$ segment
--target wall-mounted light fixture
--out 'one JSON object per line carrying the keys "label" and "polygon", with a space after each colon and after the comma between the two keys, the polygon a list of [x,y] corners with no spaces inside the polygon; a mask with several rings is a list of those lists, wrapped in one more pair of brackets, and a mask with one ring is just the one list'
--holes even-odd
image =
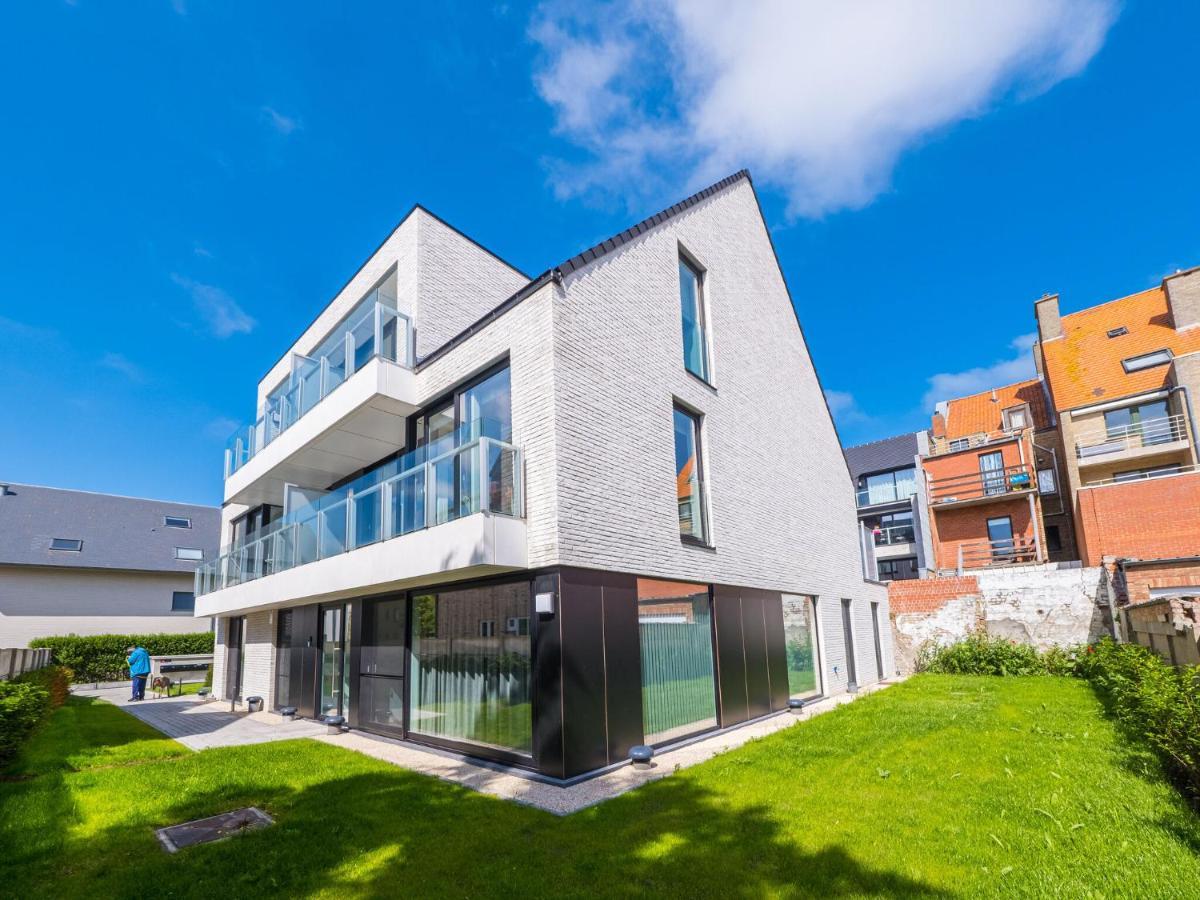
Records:
{"label": "wall-mounted light fixture", "polygon": [[535,611],[538,615],[553,616],[555,611],[555,596],[554,592],[543,592],[535,594]]}

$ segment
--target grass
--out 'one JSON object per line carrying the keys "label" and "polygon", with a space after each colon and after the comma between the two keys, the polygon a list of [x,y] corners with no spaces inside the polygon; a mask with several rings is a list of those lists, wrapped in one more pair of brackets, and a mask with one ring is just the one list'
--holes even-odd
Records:
{"label": "grass", "polygon": [[[0,884],[24,897],[213,896],[630,896],[1195,897],[1200,878],[1200,819],[1164,781],[1157,763],[1144,749],[1124,742],[1085,683],[1059,678],[985,678],[925,675],[565,819],[416,775],[329,745],[304,740],[184,754],[114,708],[75,698],[39,732],[17,764],[21,779],[0,783]],[[157,848],[152,828],[253,803],[278,819],[274,827],[168,856]]]}

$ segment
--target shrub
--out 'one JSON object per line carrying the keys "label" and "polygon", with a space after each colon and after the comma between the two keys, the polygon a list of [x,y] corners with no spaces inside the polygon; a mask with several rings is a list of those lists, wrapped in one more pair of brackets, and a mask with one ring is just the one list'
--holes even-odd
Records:
{"label": "shrub", "polygon": [[976,633],[956,643],[948,645],[927,645],[921,648],[917,669],[942,674],[979,675],[1038,675],[1047,674],[1047,666],[1035,648],[1006,639],[991,637],[984,633]]}
{"label": "shrub", "polygon": [[10,681],[0,682],[0,768],[8,764],[21,744],[50,711],[63,703],[68,695],[71,675],[70,671],[60,666],[51,666],[18,677]]}
{"label": "shrub", "polygon": [[40,638],[30,642],[30,647],[51,649],[54,662],[71,668],[78,682],[93,682],[121,680],[128,676],[125,649],[130,646],[143,646],[152,655],[181,655],[213,652],[215,638],[211,632],[178,634],[119,634],[80,636],[75,635]]}
{"label": "shrub", "polygon": [[1168,769],[1180,782],[1194,800],[1200,801],[1200,666],[1176,668],[1170,666],[1151,650],[1136,644],[1117,644],[1108,638],[1079,653],[1076,662],[1076,674],[1089,680],[1106,698],[1110,711],[1126,729],[1146,742],[1159,753]]}

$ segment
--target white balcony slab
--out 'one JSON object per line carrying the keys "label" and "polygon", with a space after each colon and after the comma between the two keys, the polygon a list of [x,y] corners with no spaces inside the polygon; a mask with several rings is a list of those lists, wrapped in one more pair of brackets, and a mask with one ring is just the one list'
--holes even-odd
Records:
{"label": "white balcony slab", "polygon": [[875,546],[875,556],[877,560],[911,557],[917,555],[916,550],[916,544],[912,542],[905,542],[901,543],[883,544]]}
{"label": "white balcony slab", "polygon": [[527,567],[527,526],[523,519],[480,513],[464,518],[343,553],[197,597],[195,615],[201,617],[227,615],[288,606],[303,602],[329,601],[523,569]]}
{"label": "white balcony slab", "polygon": [[1118,441],[1081,448],[1077,459],[1078,469],[1083,470],[1097,466],[1130,461],[1145,461],[1187,452],[1191,443],[1186,439],[1143,445],[1131,444],[1126,441]]}
{"label": "white balcony slab", "polygon": [[252,505],[282,502],[284,484],[289,483],[312,487],[323,487],[360,470],[405,445],[405,418],[418,409],[415,373],[391,361],[376,356],[247,461],[225,481],[225,502]]}

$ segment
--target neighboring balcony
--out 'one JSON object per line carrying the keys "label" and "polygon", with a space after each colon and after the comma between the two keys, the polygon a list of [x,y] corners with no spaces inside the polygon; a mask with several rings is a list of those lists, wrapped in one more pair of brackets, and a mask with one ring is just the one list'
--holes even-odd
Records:
{"label": "neighboring balcony", "polygon": [[527,554],[523,502],[523,455],[520,448],[469,425],[474,435],[448,450],[423,448],[401,457],[382,479],[376,472],[287,514],[280,522],[199,567],[195,575],[196,615],[211,615],[285,603],[306,598],[335,598],[436,580],[456,571],[468,576],[525,568]]}
{"label": "neighboring balcony", "polygon": [[1033,493],[1035,485],[1031,468],[1024,464],[931,481],[929,487],[931,505],[935,508],[958,507],[990,503],[1012,499]]}
{"label": "neighboring balcony", "polygon": [[959,573],[971,569],[986,568],[1035,563],[1039,561],[1039,552],[1035,540],[1023,537],[994,541],[985,539],[960,543],[957,548]]}
{"label": "neighboring balcony", "polygon": [[877,547],[912,544],[915,540],[915,529],[912,524],[881,527],[874,529],[874,542]]}
{"label": "neighboring balcony", "polygon": [[910,482],[899,484],[885,484],[859,489],[856,494],[857,506],[861,508],[908,501],[916,492],[914,484]]}
{"label": "neighboring balcony", "polygon": [[1151,458],[1187,450],[1189,445],[1187,421],[1184,415],[1172,415],[1117,427],[1099,427],[1081,431],[1076,438],[1075,446],[1079,469],[1094,465]]}
{"label": "neighboring balcony", "polygon": [[225,455],[225,502],[248,504],[276,502],[286,484],[329,484],[366,467],[403,444],[404,417],[417,410],[415,376],[413,372],[413,330],[407,317],[382,303],[375,303],[326,341],[323,352],[313,357],[292,355],[292,373],[286,384],[269,398],[264,414],[252,425],[241,428],[228,440]]}

